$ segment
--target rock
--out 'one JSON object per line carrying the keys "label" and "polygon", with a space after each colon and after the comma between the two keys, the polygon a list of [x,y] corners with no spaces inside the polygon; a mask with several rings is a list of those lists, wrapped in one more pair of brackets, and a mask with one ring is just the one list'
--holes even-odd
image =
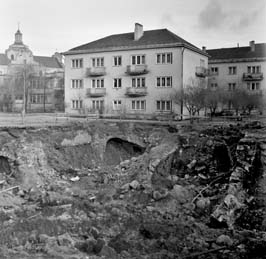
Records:
{"label": "rock", "polygon": [[132,189],[138,189],[140,185],[138,181],[137,180],[133,180],[129,185]]}
{"label": "rock", "polygon": [[153,193],[153,199],[157,201],[167,197],[169,193],[168,190],[164,189],[160,189],[162,190],[155,190]]}
{"label": "rock", "polygon": [[70,178],[70,181],[75,182],[80,180],[80,178],[81,177],[78,176]]}
{"label": "rock", "polygon": [[200,211],[198,212],[203,212],[207,210],[208,208],[209,210],[210,204],[210,199],[208,198],[201,198],[199,199],[198,199],[196,203],[196,208]]}
{"label": "rock", "polygon": [[121,168],[127,168],[129,166],[130,160],[125,160],[121,162],[120,165]]}
{"label": "rock", "polygon": [[195,159],[191,161],[187,166],[190,170],[194,168],[197,162]]}
{"label": "rock", "polygon": [[93,227],[91,227],[90,232],[90,233],[96,240],[99,236],[99,230],[97,228]]}
{"label": "rock", "polygon": [[86,253],[90,254],[94,253],[94,249],[96,244],[96,240],[95,240],[91,238],[87,240],[86,240],[84,245],[85,251]]}
{"label": "rock", "polygon": [[114,249],[110,247],[105,245],[105,247],[104,245],[100,253],[100,256],[102,256],[107,259],[117,259],[119,258],[117,253]]}
{"label": "rock", "polygon": [[152,206],[151,206],[147,206],[146,209],[150,212],[151,212],[156,208]]}
{"label": "rock", "polygon": [[188,190],[184,187],[180,185],[175,185],[173,189],[172,189],[170,193],[172,194],[170,195],[182,204],[188,202],[191,198],[191,196]]}
{"label": "rock", "polygon": [[67,233],[63,234],[58,236],[58,244],[61,246],[66,246],[71,247],[69,246],[74,246],[75,243],[71,236]]}
{"label": "rock", "polygon": [[216,239],[216,243],[219,245],[221,245],[232,246],[233,242],[231,238],[227,235],[221,235]]}
{"label": "rock", "polygon": [[96,254],[100,253],[100,252],[105,244],[106,244],[104,240],[100,238],[98,239],[97,240],[97,241],[94,247],[94,251]]}
{"label": "rock", "polygon": [[199,174],[200,173],[204,173],[206,170],[206,166],[204,165],[200,166],[197,166],[195,169],[195,171]]}

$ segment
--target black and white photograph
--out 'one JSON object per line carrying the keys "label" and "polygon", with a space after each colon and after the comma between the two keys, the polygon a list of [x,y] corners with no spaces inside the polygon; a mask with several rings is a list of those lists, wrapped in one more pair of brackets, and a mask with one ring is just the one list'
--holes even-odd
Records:
{"label": "black and white photograph", "polygon": [[266,0],[98,0],[0,0],[0,255],[1,259],[266,259]]}

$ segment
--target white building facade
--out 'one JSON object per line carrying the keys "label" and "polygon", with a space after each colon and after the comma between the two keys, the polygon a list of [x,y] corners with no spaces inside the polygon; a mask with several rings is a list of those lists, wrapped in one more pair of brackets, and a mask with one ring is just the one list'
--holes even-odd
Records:
{"label": "white building facade", "polygon": [[65,94],[66,112],[74,114],[98,110],[105,114],[122,114],[120,113],[139,115],[174,114],[180,115],[184,112],[181,107],[172,100],[173,93],[190,83],[191,80],[205,80],[208,62],[208,57],[207,53],[197,48],[171,32],[165,29],[161,30],[143,31],[143,27],[139,24],[135,24],[135,29],[134,33],[130,33],[114,35],[74,48],[64,53],[65,57]]}
{"label": "white building facade", "polygon": [[253,41],[250,41],[249,46],[241,47],[228,48],[214,49],[207,50],[207,52],[210,56],[209,61],[209,77],[208,84],[210,88],[214,89],[218,88],[222,88],[228,91],[233,91],[237,89],[245,90],[251,94],[254,93],[262,93],[266,104],[266,82],[265,78],[266,68],[266,43],[261,43],[257,44]]}

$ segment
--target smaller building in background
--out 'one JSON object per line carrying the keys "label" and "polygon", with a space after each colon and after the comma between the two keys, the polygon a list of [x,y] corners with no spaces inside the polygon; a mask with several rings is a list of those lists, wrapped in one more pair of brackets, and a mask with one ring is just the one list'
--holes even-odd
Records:
{"label": "smaller building in background", "polygon": [[263,95],[264,103],[266,100],[266,82],[265,78],[266,68],[266,43],[260,43],[256,44],[254,41],[250,41],[249,46],[241,47],[228,48],[214,49],[210,49],[206,51],[210,55],[209,62],[209,77],[208,84],[210,88],[214,89],[218,88],[218,87],[228,91],[233,91],[237,89],[244,90],[251,94],[255,93]]}
{"label": "smaller building in background", "polygon": [[22,40],[22,34],[19,29],[16,31],[14,43],[6,50],[4,54],[0,54],[0,111],[6,111],[10,112],[15,111],[21,111],[25,108],[26,112],[39,112],[64,111],[64,69],[63,60],[61,54],[55,53],[52,57],[42,56],[34,56],[32,52],[27,45],[24,44]]}

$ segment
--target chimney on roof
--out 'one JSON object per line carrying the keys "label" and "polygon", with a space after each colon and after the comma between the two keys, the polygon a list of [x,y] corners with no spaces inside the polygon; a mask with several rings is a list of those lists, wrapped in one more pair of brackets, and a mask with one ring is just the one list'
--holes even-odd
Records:
{"label": "chimney on roof", "polygon": [[202,51],[205,52],[206,52],[206,46],[202,46]]}
{"label": "chimney on roof", "polygon": [[254,40],[249,42],[250,49],[253,53],[255,50],[255,41]]}
{"label": "chimney on roof", "polygon": [[135,39],[136,41],[140,39],[143,35],[144,34],[143,29],[143,25],[139,24],[140,23],[135,23],[134,37],[134,41]]}

